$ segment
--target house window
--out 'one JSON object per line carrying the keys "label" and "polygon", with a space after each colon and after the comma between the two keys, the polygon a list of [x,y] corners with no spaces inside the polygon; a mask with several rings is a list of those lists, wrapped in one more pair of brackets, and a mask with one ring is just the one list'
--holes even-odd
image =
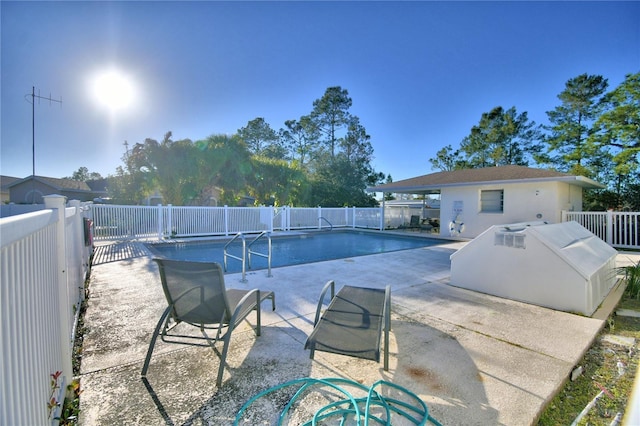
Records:
{"label": "house window", "polygon": [[504,190],[481,190],[480,199],[480,212],[485,213],[503,213],[503,206]]}

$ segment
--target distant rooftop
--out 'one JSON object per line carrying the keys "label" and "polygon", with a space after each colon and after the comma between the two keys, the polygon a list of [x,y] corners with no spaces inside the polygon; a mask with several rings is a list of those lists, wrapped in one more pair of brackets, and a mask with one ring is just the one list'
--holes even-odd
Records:
{"label": "distant rooftop", "polygon": [[522,181],[563,181],[587,188],[604,188],[604,186],[595,181],[582,176],[576,176],[551,170],[539,169],[515,165],[502,166],[438,172],[368,188],[368,192],[428,193],[438,191],[443,187],[460,186],[474,184],[502,182],[511,183]]}
{"label": "distant rooftop", "polygon": [[17,181],[21,180],[21,178],[15,177],[10,176],[0,175],[0,189],[3,191],[8,191],[8,187],[13,183]]}

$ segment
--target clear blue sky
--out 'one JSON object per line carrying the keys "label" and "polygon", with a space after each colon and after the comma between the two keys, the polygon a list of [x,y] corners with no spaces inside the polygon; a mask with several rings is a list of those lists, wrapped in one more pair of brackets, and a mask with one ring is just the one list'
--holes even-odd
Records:
{"label": "clear blue sky", "polygon": [[[1,2],[1,174],[22,177],[32,174],[32,108],[25,97],[35,85],[37,94],[63,100],[61,106],[44,101],[35,102],[36,174],[54,177],[69,176],[82,165],[105,176],[114,173],[124,152],[124,140],[132,145],[148,137],[160,140],[169,129],[175,139],[202,139],[212,134],[234,133],[255,117],[263,117],[277,131],[286,121],[307,114],[329,86],[346,88],[353,101],[352,110],[370,134],[375,153],[374,168],[399,180],[432,172],[428,159],[447,144],[457,147],[483,113],[496,106],[515,107],[539,124],[547,123],[546,112],[554,108],[567,80],[583,73],[604,75],[613,89],[627,74],[640,71],[640,2],[164,2]],[[95,100],[89,81],[97,72],[115,67],[127,77],[136,94],[127,109],[109,110]]]}

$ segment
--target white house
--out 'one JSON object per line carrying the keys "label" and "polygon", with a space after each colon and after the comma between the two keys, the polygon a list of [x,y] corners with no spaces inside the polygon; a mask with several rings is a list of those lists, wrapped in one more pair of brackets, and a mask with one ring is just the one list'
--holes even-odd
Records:
{"label": "white house", "polygon": [[440,194],[440,235],[467,238],[474,238],[493,225],[523,222],[540,221],[551,223],[561,222],[561,211],[582,211],[582,189],[595,189],[606,187],[584,176],[575,176],[551,170],[545,170],[513,165],[439,172],[368,188],[368,192],[404,193],[424,196]]}
{"label": "white house", "polygon": [[16,180],[7,185],[9,190],[9,201],[13,203],[38,204],[44,204],[43,197],[46,195],[56,194],[65,196],[70,200],[91,201],[95,198],[99,197],[103,197],[107,195],[106,186],[107,182],[106,179],[99,179],[86,182],[63,178],[56,178],[41,176],[29,176],[25,178]]}

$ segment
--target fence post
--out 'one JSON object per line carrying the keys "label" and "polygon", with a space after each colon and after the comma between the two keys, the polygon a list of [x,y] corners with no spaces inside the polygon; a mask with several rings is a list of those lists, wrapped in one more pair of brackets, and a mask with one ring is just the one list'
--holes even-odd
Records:
{"label": "fence post", "polygon": [[165,228],[167,232],[167,233],[171,238],[173,235],[173,217],[172,219],[173,213],[173,208],[172,204],[168,204],[166,207],[168,213],[167,216],[167,223]]}
{"label": "fence post", "polygon": [[[83,233],[83,227],[81,211],[81,202],[78,200],[69,200],[68,205],[75,209],[73,217],[73,225],[72,238],[80,240],[80,238]],[[75,244],[73,248],[75,252],[72,254],[82,260],[82,251],[79,244]]]}
{"label": "fence post", "polygon": [[280,228],[282,231],[286,231],[286,220],[287,206],[282,206],[280,209]]}
{"label": "fence post", "polygon": [[322,213],[322,207],[320,206],[317,207],[318,219],[318,229],[322,230],[321,229],[322,225],[321,221]]}
{"label": "fence post", "polygon": [[613,237],[613,211],[611,210],[607,210],[606,221],[606,241],[609,245],[613,245],[614,244]]}
{"label": "fence post", "polygon": [[[79,220],[81,224],[81,233],[84,242],[85,220],[89,220],[90,222],[88,230],[90,237],[88,241],[89,245],[84,245],[82,252],[84,268],[83,273],[84,279],[88,278],[88,274],[90,267],[90,259],[94,249],[94,244],[95,232],[93,228],[92,210],[93,204],[92,202],[83,202],[81,205],[81,212]],[[84,282],[83,280],[82,289],[82,300],[85,300]],[[74,337],[75,339],[75,332]]]}
{"label": "fence post", "polygon": [[384,200],[382,206],[379,207],[380,211],[380,231],[383,231],[385,228],[385,207]]}
{"label": "fence post", "polygon": [[[76,258],[66,261],[77,262],[78,268],[73,270],[74,273],[78,273],[80,275],[69,278],[71,284],[77,282],[82,284],[78,287],[76,287],[78,291],[78,298],[74,298],[79,301],[84,300],[84,290],[83,286],[87,271],[85,269],[88,264],[88,256],[86,256],[86,248],[84,244],[85,240],[84,235],[84,226],[81,202],[78,200],[69,200],[69,206],[75,208],[73,219],[73,230],[71,234],[73,241],[72,250],[73,248],[73,257]],[[65,270],[70,271],[69,264]]]}
{"label": "fence post", "polygon": [[157,210],[158,220],[157,219],[158,227],[157,231],[158,235],[158,240],[162,241],[163,237],[163,231],[164,227],[163,220],[163,213],[162,204],[158,204],[157,206]]}
{"label": "fence post", "polygon": [[64,386],[71,381],[73,375],[71,351],[71,326],[69,323],[69,314],[72,308],[69,305],[67,278],[65,226],[65,207],[66,197],[54,194],[50,195],[44,197],[45,204],[45,208],[57,211],[56,238],[56,263],[57,273],[55,278],[58,289],[58,305],[60,313],[61,347],[61,358],[62,364],[61,368],[63,376],[62,382]]}
{"label": "fence post", "polygon": [[229,236],[229,230],[228,221],[229,223],[228,216],[228,205],[224,205],[223,209],[224,213],[224,228],[225,236]]}
{"label": "fence post", "polygon": [[275,206],[270,206],[269,211],[270,212],[269,215],[270,216],[269,223],[269,231],[272,232],[274,231],[273,220],[274,222],[275,212]]}

